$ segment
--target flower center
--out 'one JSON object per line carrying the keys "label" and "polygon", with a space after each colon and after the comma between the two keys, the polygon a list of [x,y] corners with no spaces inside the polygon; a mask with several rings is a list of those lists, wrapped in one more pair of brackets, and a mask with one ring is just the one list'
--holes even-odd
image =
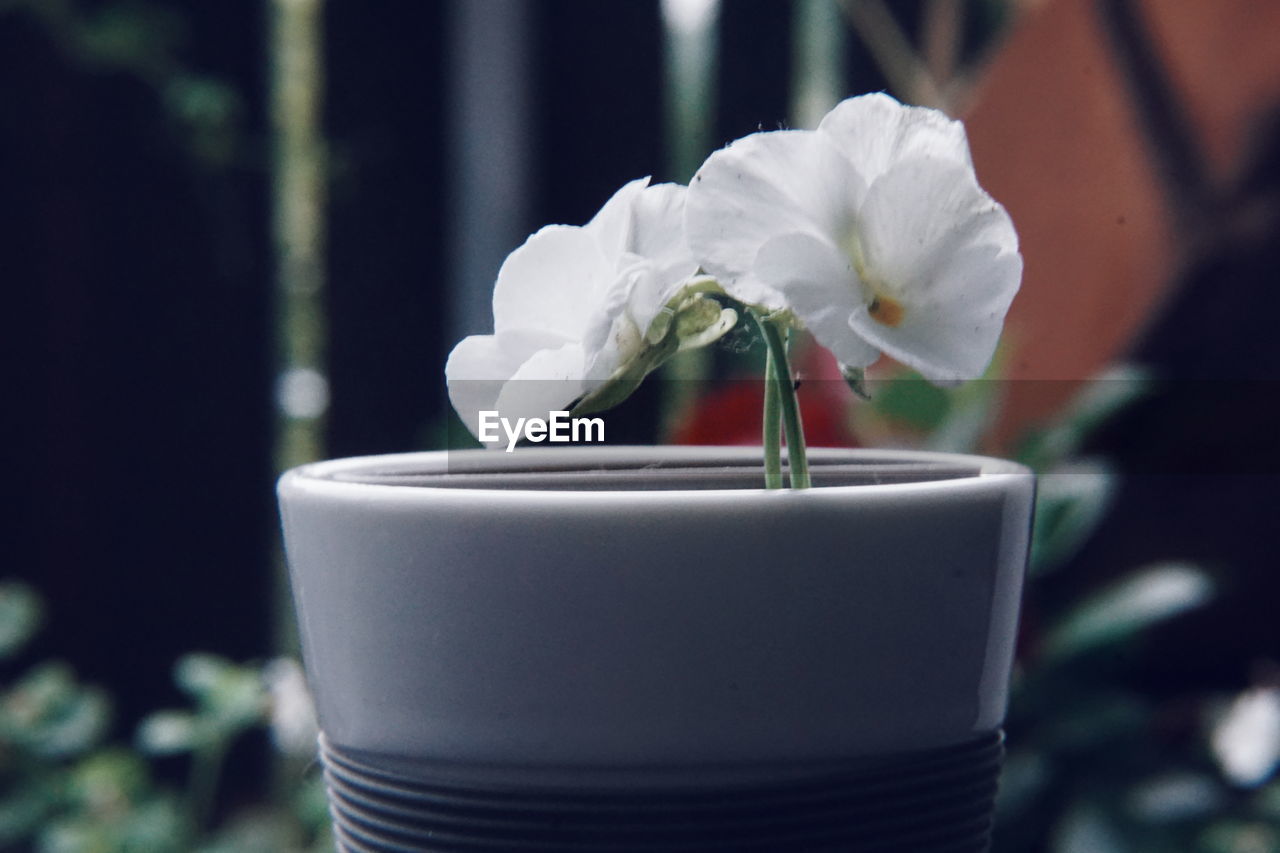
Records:
{"label": "flower center", "polygon": [[841,246],[857,275],[871,294],[871,300],[868,306],[868,313],[877,322],[887,327],[894,328],[900,325],[906,315],[905,307],[898,300],[882,294],[883,287],[867,266],[865,254],[855,221],[845,228],[845,237]]}
{"label": "flower center", "polygon": [[904,318],[905,310],[901,303],[889,297],[877,294],[872,299],[867,309],[870,316],[879,323],[885,326],[893,328],[899,326]]}

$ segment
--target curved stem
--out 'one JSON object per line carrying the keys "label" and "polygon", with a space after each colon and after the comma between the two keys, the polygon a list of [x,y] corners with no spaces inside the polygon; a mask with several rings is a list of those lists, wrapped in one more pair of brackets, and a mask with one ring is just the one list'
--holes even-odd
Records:
{"label": "curved stem", "polygon": [[781,466],[781,452],[780,441],[782,428],[781,417],[780,397],[777,377],[774,367],[774,356],[772,348],[767,348],[766,353],[762,442],[764,457],[765,489],[781,489],[783,485]]}
{"label": "curved stem", "polygon": [[765,340],[770,356],[768,360],[778,393],[778,404],[786,437],[790,472],[790,484],[793,489],[805,489],[811,486],[807,460],[803,428],[781,324],[765,319],[751,312]]}

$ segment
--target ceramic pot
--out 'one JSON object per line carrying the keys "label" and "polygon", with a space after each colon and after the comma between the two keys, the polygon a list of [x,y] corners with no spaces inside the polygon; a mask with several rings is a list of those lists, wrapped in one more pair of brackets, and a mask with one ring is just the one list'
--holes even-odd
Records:
{"label": "ceramic pot", "polygon": [[984,850],[987,843],[1034,492],[1033,475],[1014,463],[973,456],[854,450],[811,450],[815,488],[801,492],[762,490],[758,449],[669,447],[440,452],[338,460],[297,468],[281,478],[279,494],[306,669],[316,699],[336,833],[345,850]]}

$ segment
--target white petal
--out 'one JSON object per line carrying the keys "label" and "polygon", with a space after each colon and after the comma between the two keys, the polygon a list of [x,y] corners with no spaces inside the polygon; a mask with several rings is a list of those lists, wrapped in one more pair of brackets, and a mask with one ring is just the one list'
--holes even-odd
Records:
{"label": "white petal", "polygon": [[951,264],[956,250],[967,245],[989,245],[996,253],[1017,253],[1017,235],[1005,210],[978,186],[971,170],[953,162],[919,158],[901,162],[872,184],[858,216],[860,242],[867,268],[875,271],[889,286],[902,288],[903,297],[936,287],[943,269]]}
{"label": "white petal", "polygon": [[788,306],[786,297],[752,272],[748,272],[728,282],[725,287],[727,294],[749,306],[753,306],[767,313],[786,310]]}
{"label": "white petal", "polygon": [[606,345],[595,352],[586,352],[584,376],[589,382],[603,382],[613,375],[619,368],[633,360],[643,350],[643,333],[624,313],[616,317],[606,331]]}
{"label": "white petal", "polygon": [[877,93],[848,99],[837,105],[820,123],[819,132],[829,137],[869,183],[887,171],[897,162],[912,157],[925,156],[950,160],[972,168],[968,144],[962,123],[948,118],[943,113],[929,108],[905,106],[888,95]]}
{"label": "white petal", "polygon": [[674,183],[663,183],[646,188],[635,200],[632,238],[625,250],[652,260],[660,266],[671,263],[687,264],[693,261],[685,239],[684,230],[684,210],[688,188]]}
{"label": "white petal", "polygon": [[[622,199],[631,205],[630,231],[623,250],[609,257],[617,271],[583,334],[583,341],[590,375],[609,373],[632,355],[639,342],[635,332],[642,334],[661,310],[698,267],[684,239],[683,218],[686,188],[675,184],[661,184],[624,195],[621,190],[606,207],[617,208]],[[632,182],[628,187],[639,187],[644,182]]]}
{"label": "white petal", "polygon": [[618,260],[619,269],[625,271],[625,309],[635,327],[644,333],[657,315],[697,271],[698,265],[688,247],[684,232],[684,212],[687,188],[677,184],[665,183],[648,187],[635,200],[632,237],[627,251]]}
{"label": "white petal", "polygon": [[475,436],[478,431],[478,413],[483,410],[496,410],[504,385],[514,376],[538,353],[545,350],[556,350],[566,345],[565,339],[540,330],[514,329],[499,335],[480,335],[468,337],[455,346],[446,363],[445,372],[449,397],[461,420]]}
{"label": "white petal", "polygon": [[553,225],[545,227],[533,235],[507,258],[498,275],[493,300],[496,333],[501,334],[505,329],[522,327],[541,329],[573,339],[580,338],[596,307],[614,278],[613,269],[602,252],[594,236],[581,227]]}
{"label": "white petal", "polygon": [[466,337],[455,346],[446,363],[445,370],[449,398],[463,423],[476,436],[478,432],[478,411],[495,409],[504,382],[516,371],[523,360],[503,351],[496,337],[491,335]]}
{"label": "white petal", "polygon": [[606,257],[613,259],[630,250],[633,244],[635,209],[637,202],[648,186],[650,178],[645,177],[628,182],[615,193],[584,228],[589,233],[596,239]]}
{"label": "white petal", "polygon": [[1017,255],[1017,234],[1005,210],[978,186],[971,172],[957,164],[934,160],[915,160],[902,162],[873,185],[859,214],[859,235],[865,274],[880,281],[897,298],[912,305],[966,303],[982,300],[984,305],[1006,309],[1020,281],[1019,275],[1005,275],[978,282],[984,261],[999,266],[1003,257]]}
{"label": "white petal", "polygon": [[853,330],[888,354],[939,383],[980,377],[992,357],[1009,306],[1020,284],[1022,264],[1012,223],[1003,208],[978,187],[969,169],[953,161],[917,159],[900,163],[872,185],[859,216],[863,275],[869,288],[900,303],[902,311],[895,326],[879,322],[864,306],[849,319]]}
{"label": "white petal", "polygon": [[874,362],[880,354],[878,349],[861,339],[850,330],[849,318],[865,301],[864,289],[855,271],[842,252],[830,243],[809,234],[796,233],[779,236],[766,243],[757,255],[754,274],[781,294],[789,307],[819,343],[832,352],[841,364],[851,367],[864,367]]}
{"label": "white petal", "polygon": [[[601,361],[602,354],[617,348],[611,334],[620,319],[625,319],[629,301],[637,287],[637,280],[642,274],[646,264],[644,260],[628,254],[623,256],[622,264],[634,259],[633,267],[625,267],[614,275],[611,283],[606,289],[581,334],[581,341],[588,368]],[[618,360],[613,356],[606,356],[605,360]]]}
{"label": "white petal", "polygon": [[807,231],[823,235],[836,242],[862,200],[865,186],[846,160],[824,137],[810,131],[778,131],[750,135],[711,155],[696,174],[689,188],[685,217],[686,233],[690,248],[704,269],[728,289],[747,274],[760,248],[771,238],[783,234]]}
{"label": "white petal", "polygon": [[563,410],[585,392],[583,377],[585,366],[582,348],[578,343],[572,342],[556,349],[545,349],[533,354],[502,387],[495,406],[500,416],[514,422],[516,418],[538,417],[546,419],[551,412]]}
{"label": "white petal", "polygon": [[625,309],[629,320],[643,337],[657,315],[675,295],[683,283],[693,271],[686,266],[678,272],[665,271],[648,261],[635,264],[628,273],[628,289]]}

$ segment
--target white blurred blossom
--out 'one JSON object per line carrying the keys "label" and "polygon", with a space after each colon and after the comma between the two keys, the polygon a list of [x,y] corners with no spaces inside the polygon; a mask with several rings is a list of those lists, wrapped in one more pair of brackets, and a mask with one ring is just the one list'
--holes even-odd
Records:
{"label": "white blurred blossom", "polygon": [[1224,774],[1231,782],[1244,787],[1253,787],[1267,780],[1280,762],[1280,689],[1272,687],[1257,687],[1246,691],[1237,697],[1214,726],[1210,740],[1213,752]]}
{"label": "white blurred blossom", "polygon": [[319,417],[327,411],[330,400],[330,393],[328,380],[323,374],[313,368],[295,367],[285,371],[278,377],[276,391],[276,401],[280,411],[290,418],[307,419]]}
{"label": "white blurred blossom", "polygon": [[264,667],[263,676],[270,700],[269,708],[270,730],[273,741],[281,752],[292,755],[309,756],[314,754],[319,731],[313,702],[301,665],[294,659],[281,657],[272,660]]}

